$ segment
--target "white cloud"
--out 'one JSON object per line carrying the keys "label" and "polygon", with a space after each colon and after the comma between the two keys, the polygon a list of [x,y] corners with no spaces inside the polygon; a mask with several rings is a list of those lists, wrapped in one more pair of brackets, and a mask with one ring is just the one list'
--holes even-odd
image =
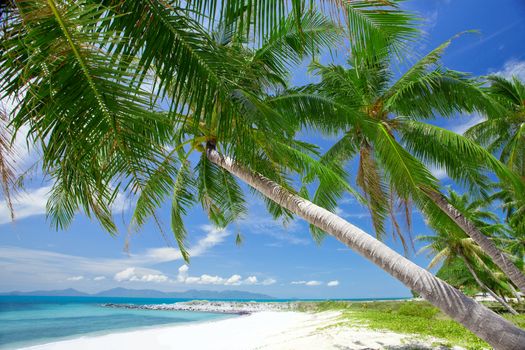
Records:
{"label": "white cloud", "polygon": [[224,285],[225,283],[225,279],[221,277],[217,276],[214,276],[206,274],[202,274],[201,276],[197,277],[190,276],[185,279],[184,283],[189,284],[211,285]]}
{"label": "white cloud", "polygon": [[124,193],[120,192],[118,192],[113,203],[112,202],[111,209],[113,213],[114,214],[118,214],[124,212],[131,207],[131,198],[127,197]]}
{"label": "white cloud", "polygon": [[68,277],[67,280],[70,281],[80,281],[84,279],[84,276],[71,276],[73,277]]}
{"label": "white cloud", "polygon": [[335,287],[339,285],[339,281],[337,280],[332,280],[334,281],[329,281],[327,284],[328,287]]}
{"label": "white cloud", "polygon": [[[207,252],[208,250],[221,243],[231,234],[228,230],[216,228],[210,225],[203,225],[200,227],[206,234],[204,237],[198,240],[195,245],[192,246],[187,250],[191,257],[195,257],[200,256]],[[145,264],[151,261],[156,263],[174,261],[183,259],[179,249],[168,247],[163,247],[161,248],[157,248],[147,249],[146,254],[138,255],[132,255],[132,258],[136,259],[138,263],[143,260]]]}
{"label": "white cloud", "polygon": [[445,169],[438,167],[434,166],[430,166],[429,169],[432,174],[435,177],[440,180],[442,180],[448,178],[448,175]]}
{"label": "white cloud", "polygon": [[464,119],[465,118],[459,118],[454,120],[454,124],[448,126],[448,129],[458,134],[462,135],[470,128],[480,123],[486,119],[478,113],[475,113]]}
{"label": "white cloud", "polygon": [[225,281],[225,284],[228,285],[239,285],[241,282],[242,277],[240,275],[236,274],[234,275],[233,275]]}
{"label": "white cloud", "polygon": [[275,279],[271,278],[266,278],[268,279],[263,280],[261,284],[266,286],[269,285],[275,284],[277,281]]}
{"label": "white cloud", "polygon": [[[129,268],[140,267],[146,267],[166,262],[181,260],[182,258],[178,250],[173,248],[157,248],[149,249],[142,253],[126,255],[121,258],[110,259],[106,258],[77,256],[42,250],[28,249],[10,246],[0,246],[0,268],[2,279],[10,281],[11,285],[47,285],[51,287],[56,280],[65,281],[68,277],[78,275],[91,276],[112,276]],[[192,246],[188,247],[194,257],[203,255],[215,245],[220,244],[229,233],[224,230],[214,230],[205,225],[204,229],[206,234]],[[161,281],[163,277],[144,277],[145,281],[152,280]]]}
{"label": "white cloud", "polygon": [[161,271],[141,268],[131,267],[119,272],[114,275],[114,280],[118,282],[158,282],[168,282],[168,277],[160,272]]}
{"label": "white cloud", "polygon": [[[15,220],[37,215],[44,215],[46,212],[46,206],[49,195],[49,191],[51,190],[51,186],[45,186],[36,189],[32,189],[21,193],[13,199],[13,202],[15,214]],[[0,225],[11,222],[11,216],[5,199],[0,202]]]}
{"label": "white cloud", "polygon": [[187,265],[183,265],[178,269],[177,282],[182,283],[188,284],[211,285],[270,285],[276,283],[276,280],[271,278],[266,279],[260,282],[256,276],[249,276],[243,280],[241,275],[237,274],[234,274],[229,277],[222,277],[215,275],[203,274],[199,276],[191,276],[188,272],[189,268]]}
{"label": "white cloud", "polygon": [[506,78],[510,78],[514,76],[518,77],[520,80],[525,81],[525,61],[514,60],[510,60],[506,62],[501,70],[493,73],[493,74],[501,76]]}
{"label": "white cloud", "polygon": [[322,282],[320,281],[315,280],[307,281],[301,280],[303,281],[292,281],[291,284],[294,285],[299,285],[314,286],[318,286],[322,284]]}
{"label": "white cloud", "polygon": [[246,284],[253,285],[258,283],[258,280],[256,276],[250,276],[246,278],[244,282]]}
{"label": "white cloud", "polygon": [[204,225],[200,228],[208,234],[203,238],[198,241],[197,244],[189,249],[188,252],[191,256],[197,256],[201,255],[212,247],[217,245],[223,242],[226,237],[230,235],[230,232],[225,229],[216,228],[210,225]]}
{"label": "white cloud", "polygon": [[189,267],[187,265],[183,265],[179,267],[178,272],[177,280],[180,282],[185,282],[188,277],[188,271]]}
{"label": "white cloud", "polygon": [[[15,220],[46,214],[46,207],[52,186],[50,185],[32,189],[27,189],[19,194],[13,199],[13,203],[15,215]],[[123,212],[129,207],[129,199],[122,193],[118,193],[112,207],[113,213],[116,214]],[[11,216],[5,199],[0,202],[0,225],[11,222]]]}
{"label": "white cloud", "polygon": [[322,282],[313,280],[311,281],[306,282],[306,284],[304,285],[311,286],[318,286],[322,284]]}
{"label": "white cloud", "polygon": [[106,277],[104,276],[97,276],[92,279],[95,281],[101,281],[106,279]]}

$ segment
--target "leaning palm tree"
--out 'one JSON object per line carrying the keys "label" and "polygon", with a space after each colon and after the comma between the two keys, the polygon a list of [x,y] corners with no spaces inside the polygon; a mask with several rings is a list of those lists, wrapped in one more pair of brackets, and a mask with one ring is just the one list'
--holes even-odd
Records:
{"label": "leaning palm tree", "polygon": [[[434,226],[435,235],[427,236],[419,236],[418,239],[429,244],[420,249],[420,252],[428,252],[433,257],[428,266],[429,270],[441,263],[445,266],[451,265],[458,257],[482,290],[489,293],[494,299],[505,307],[511,314],[518,314],[506,301],[494,292],[482,279],[478,270],[482,269],[487,274],[496,280],[495,275],[485,262],[488,259],[479,246],[469,237],[464,232],[453,225],[447,226]],[[453,204],[456,209],[460,211],[481,229],[483,229],[484,234],[492,236],[497,232],[501,231],[502,227],[497,221],[497,217],[492,213],[480,210],[480,201],[470,201],[466,194],[461,196],[450,190],[448,201]],[[489,223],[487,219],[494,223]]]}
{"label": "leaning palm tree", "polygon": [[[55,0],[28,0],[17,3],[20,11],[9,20],[12,25],[2,41],[3,56],[0,71],[2,94],[25,93],[20,109],[12,119],[13,126],[29,125],[32,134],[42,144],[44,171],[55,182],[48,208],[50,215],[58,228],[67,225],[79,209],[95,217],[109,230],[115,230],[109,206],[120,189],[140,193],[133,221],[140,225],[170,194],[172,199],[172,225],[183,252],[185,231],[181,227],[183,215],[193,203],[200,202],[214,223],[225,226],[242,212],[241,192],[230,173],[251,186],[269,200],[272,214],[296,214],[351,247],[417,292],[495,347],[503,349],[521,349],[525,332],[395,252],[358,228],[298,195],[287,177],[298,172],[306,178],[316,178],[341,190],[348,189],[342,171],[315,160],[315,149],[303,142],[294,141],[293,135],[301,125],[315,125],[331,131],[347,127],[356,115],[345,113],[335,120],[325,119],[332,113],[318,96],[270,94],[281,82],[290,57],[299,57],[316,43],[295,16],[276,23],[261,40],[275,43],[272,49],[257,51],[253,44],[243,44],[242,32],[235,24],[246,20],[242,13],[253,10],[251,6],[239,8],[232,23],[219,21],[215,33],[210,34],[202,24],[212,25],[210,21],[165,1],[108,2],[89,1],[72,3]],[[406,25],[406,14],[384,7],[385,1],[345,3],[350,25],[367,30],[356,30],[355,35],[376,43],[415,31]],[[201,151],[200,160],[194,172],[189,163],[189,154]],[[170,105],[168,112],[159,112],[158,103]],[[291,22],[298,35],[286,36]],[[304,13],[300,18],[311,18],[311,13]],[[376,8],[364,8],[368,3],[375,4]],[[194,4],[215,3],[211,1],[198,1]]]}
{"label": "leaning palm tree", "polygon": [[[403,238],[395,216],[400,207],[409,220],[409,202],[413,201],[424,214],[446,222],[451,220],[471,237],[481,247],[521,290],[525,293],[525,276],[508,257],[469,220],[453,207],[440,192],[438,181],[424,164],[431,164],[445,169],[452,178],[474,190],[486,194],[487,171],[492,171],[519,193],[523,193],[523,182],[484,148],[469,140],[448,130],[426,122],[439,116],[451,116],[459,112],[488,111],[500,110],[493,105],[482,89],[480,83],[463,73],[447,69],[440,64],[440,57],[451,41],[449,40],[412,65],[403,75],[395,79],[392,50],[387,45],[380,49],[371,50],[364,45],[354,45],[348,63],[349,67],[314,64],[311,69],[322,79],[319,83],[304,87],[303,91],[314,91],[332,102],[337,113],[361,113],[361,118],[354,118],[354,126],[344,130],[343,136],[326,153],[322,161],[336,166],[358,158],[359,167],[356,182],[367,198],[377,234],[383,235],[385,218],[391,217],[398,236]],[[334,209],[337,195],[331,187],[321,183],[313,198],[315,202],[328,209]]]}

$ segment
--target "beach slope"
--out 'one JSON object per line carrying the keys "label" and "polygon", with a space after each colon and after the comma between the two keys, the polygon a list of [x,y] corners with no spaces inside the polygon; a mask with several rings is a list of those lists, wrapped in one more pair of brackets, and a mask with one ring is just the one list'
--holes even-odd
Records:
{"label": "beach slope", "polygon": [[336,327],[341,313],[333,311],[316,313],[265,311],[223,320],[192,324],[131,331],[91,337],[84,337],[25,348],[27,350],[59,350],[116,349],[137,350],[148,349],[157,350],[180,349],[226,349],[230,350],[237,349],[355,349],[381,349],[389,346],[402,348],[409,343],[408,336],[389,332],[380,332],[358,327]]}

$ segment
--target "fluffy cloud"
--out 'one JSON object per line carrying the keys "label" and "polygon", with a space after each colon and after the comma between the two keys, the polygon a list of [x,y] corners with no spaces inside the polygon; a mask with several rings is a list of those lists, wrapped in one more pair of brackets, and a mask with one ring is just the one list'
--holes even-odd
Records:
{"label": "fluffy cloud", "polygon": [[123,282],[127,281],[132,282],[155,282],[157,283],[162,282],[166,282],[169,280],[167,276],[163,274],[159,271],[141,268],[131,267],[119,272],[114,275],[114,280],[118,282]]}
{"label": "fluffy cloud", "polygon": [[228,285],[239,285],[241,282],[242,277],[240,275],[236,274],[234,275],[233,275],[225,281],[225,284]]}
{"label": "fluffy cloud", "polygon": [[339,281],[337,280],[332,280],[334,281],[329,281],[327,284],[328,287],[335,287],[339,285]]}
{"label": "fluffy cloud", "polygon": [[80,281],[84,279],[84,276],[71,276],[73,277],[68,277],[67,280],[70,281]]}
{"label": "fluffy cloud", "polygon": [[104,276],[97,276],[92,279],[95,281],[99,281],[106,280],[106,277]]}
{"label": "fluffy cloud", "polygon": [[245,284],[248,284],[253,285],[258,283],[258,280],[256,276],[249,276],[247,279],[246,277]]}
{"label": "fluffy cloud", "polygon": [[234,286],[243,285],[270,285],[276,283],[276,280],[269,278],[260,282],[256,276],[249,276],[243,280],[241,275],[237,274],[234,274],[229,277],[222,277],[215,275],[203,274],[199,276],[190,276],[188,272],[189,268],[187,265],[183,265],[178,269],[177,282],[182,283],[188,284],[211,285],[236,285]]}

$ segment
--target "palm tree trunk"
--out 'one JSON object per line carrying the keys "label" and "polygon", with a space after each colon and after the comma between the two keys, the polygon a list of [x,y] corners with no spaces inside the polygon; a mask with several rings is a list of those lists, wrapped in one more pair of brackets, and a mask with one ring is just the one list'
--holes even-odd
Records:
{"label": "palm tree trunk", "polygon": [[506,254],[497,248],[493,242],[478,229],[473,224],[448,202],[446,198],[441,193],[430,190],[423,190],[424,193],[446,214],[470,237],[478,244],[481,248],[508,277],[519,289],[523,293],[525,294],[525,276],[521,270],[512,262]]}
{"label": "palm tree trunk", "polygon": [[493,298],[507,309],[511,314],[518,315],[518,311],[517,313],[504,299],[500,297],[494,292],[486,285],[482,282],[472,266],[468,260],[463,254],[459,254],[459,255],[465,264],[470,273],[474,278],[475,279],[477,284],[484,290],[488,292]]}
{"label": "palm tree trunk", "polygon": [[517,302],[521,304],[522,300],[521,296],[520,296],[518,291],[516,291],[514,287],[513,288],[512,283],[508,283],[509,287],[511,290],[517,301]]}
{"label": "palm tree trunk", "polygon": [[402,282],[410,289],[416,292],[455,320],[463,325],[495,348],[503,350],[518,349],[525,349],[525,331],[521,329],[475,301],[467,297],[459,291],[399,254],[360,229],[334,214],[290,192],[281,186],[265,177],[246,168],[227,157],[222,156],[211,145],[207,149],[207,156],[210,161],[228,171],[270,199],[336,238]]}

